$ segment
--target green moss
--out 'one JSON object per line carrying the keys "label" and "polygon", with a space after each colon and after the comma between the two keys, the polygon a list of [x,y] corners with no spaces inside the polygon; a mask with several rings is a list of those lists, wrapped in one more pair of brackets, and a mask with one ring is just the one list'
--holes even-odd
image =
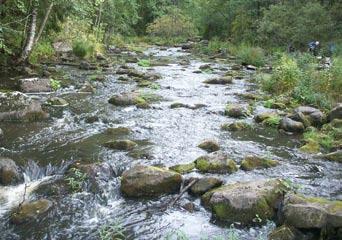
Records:
{"label": "green moss", "polygon": [[280,123],[281,119],[281,117],[277,115],[270,115],[269,117],[262,121],[262,124],[266,126],[274,127],[278,127]]}
{"label": "green moss", "polygon": [[239,131],[244,130],[250,128],[250,125],[245,122],[239,121],[229,124],[224,124],[221,126],[221,130],[228,131]]}
{"label": "green moss", "polygon": [[307,153],[313,154],[315,153],[319,153],[320,151],[320,145],[319,143],[315,141],[310,139],[311,140],[308,140],[306,144],[300,148],[300,151]]}
{"label": "green moss", "polygon": [[196,164],[196,168],[202,172],[208,172],[225,173],[225,172],[229,173],[233,173],[237,171],[238,169],[235,162],[233,160],[227,159],[220,161],[222,160],[210,160],[205,157],[199,157],[195,162]]}
{"label": "green moss", "polygon": [[191,162],[193,163],[185,164],[181,164],[170,167],[170,169],[181,174],[187,173],[192,171],[196,166],[195,163]]}
{"label": "green moss", "polygon": [[258,169],[274,167],[278,165],[279,165],[279,163],[278,161],[265,158],[263,158],[255,156],[248,156],[242,161],[241,165],[241,169],[245,170],[246,171],[250,171],[254,169]]}
{"label": "green moss", "polygon": [[117,140],[113,141],[110,141],[104,144],[104,146],[113,149],[118,150],[122,150],[126,151],[133,150],[137,145],[136,143],[130,140]]}

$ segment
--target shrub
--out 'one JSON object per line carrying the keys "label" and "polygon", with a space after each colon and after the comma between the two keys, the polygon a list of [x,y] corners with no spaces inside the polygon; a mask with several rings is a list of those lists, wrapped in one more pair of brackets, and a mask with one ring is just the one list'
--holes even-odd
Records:
{"label": "shrub", "polygon": [[297,64],[295,60],[286,55],[283,55],[279,62],[276,66],[271,78],[262,80],[262,85],[263,89],[273,94],[281,94],[291,92],[295,87],[302,75],[302,73]]}
{"label": "shrub", "polygon": [[29,57],[29,62],[33,64],[35,64],[44,60],[52,59],[55,54],[55,51],[50,42],[46,41],[42,41],[44,42],[39,42],[34,48]]}
{"label": "shrub", "polygon": [[78,57],[82,59],[83,59],[92,55],[93,55],[94,51],[94,46],[90,43],[86,41],[82,41],[78,40],[73,43],[73,53]]}
{"label": "shrub", "polygon": [[50,79],[51,88],[55,91],[57,91],[60,87],[61,89],[61,82],[58,80]]}
{"label": "shrub", "polygon": [[156,20],[147,27],[147,32],[153,36],[164,37],[166,38],[181,37],[187,38],[195,36],[197,33],[196,29],[194,25],[189,18],[183,15],[179,9],[174,8],[170,9],[169,13],[156,19]]}
{"label": "shrub", "polygon": [[265,54],[263,49],[259,47],[252,47],[245,45],[240,45],[237,50],[236,56],[238,57],[238,58],[242,63],[254,65],[258,67],[263,66],[265,63]]}
{"label": "shrub", "polygon": [[150,61],[147,59],[141,59],[138,61],[138,65],[142,67],[150,67],[151,65]]}

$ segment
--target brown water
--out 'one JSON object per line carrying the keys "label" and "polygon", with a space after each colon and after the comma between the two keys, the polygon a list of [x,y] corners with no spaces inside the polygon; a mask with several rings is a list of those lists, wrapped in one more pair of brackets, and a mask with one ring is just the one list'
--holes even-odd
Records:
{"label": "brown water", "polygon": [[[116,107],[108,104],[108,100],[112,95],[137,89],[135,82],[124,83],[117,80],[118,76],[114,73],[108,74],[104,83],[94,82],[97,88],[95,95],[78,94],[75,89],[89,77],[89,73],[70,67],[60,67],[72,78],[73,85],[56,93],[66,99],[70,104],[61,117],[46,122],[18,124],[14,123],[0,123],[6,137],[0,148],[0,154],[11,158],[18,162],[26,172],[26,181],[33,189],[47,178],[60,178],[68,164],[77,160],[85,162],[107,162],[118,174],[136,164],[159,165],[171,166],[175,164],[189,162],[206,153],[196,146],[205,139],[217,139],[223,150],[238,162],[247,154],[267,155],[279,160],[281,165],[270,169],[247,172],[239,171],[230,175],[211,175],[223,179],[226,183],[276,177],[286,178],[301,186],[299,191],[305,194],[342,200],[341,187],[341,174],[339,163],[327,162],[299,152],[300,141],[297,137],[285,135],[274,129],[266,128],[253,124],[252,115],[247,121],[254,125],[253,129],[234,133],[221,131],[219,126],[236,120],[223,115],[225,103],[248,103],[235,94],[256,90],[256,86],[248,80],[253,76],[252,72],[242,71],[243,79],[234,81],[230,86],[216,85],[205,86],[202,81],[225,73],[233,63],[225,60],[208,61],[199,59],[176,48],[165,50],[152,48],[144,53],[152,58],[166,58],[173,63],[167,66],[154,67],[150,70],[130,64],[141,71],[151,71],[159,74],[163,77],[157,81],[162,88],[156,90],[144,89],[162,96],[167,100],[154,104],[151,109],[138,109],[134,107]],[[15,226],[8,223],[9,209],[15,205],[23,190],[22,186],[0,188],[0,194],[6,194],[8,202],[0,202],[0,239],[98,239],[100,227],[114,224],[119,221],[126,227],[126,233],[129,239],[163,239],[169,234],[175,231],[182,232],[192,239],[213,239],[213,236],[227,236],[232,233],[229,226],[217,225],[211,218],[211,214],[200,205],[200,200],[186,195],[173,207],[166,210],[163,206],[176,196],[165,196],[157,199],[136,201],[123,198],[119,190],[119,175],[110,179],[100,180],[102,193],[96,194],[85,192],[58,197],[51,197],[55,204],[54,208],[44,220],[39,223]],[[140,143],[140,150],[152,157],[148,159],[137,159],[124,152],[118,152],[104,148],[102,144],[112,138],[103,133],[106,128],[119,126],[130,127],[134,132],[128,137]],[[270,222],[264,226],[234,230],[240,239],[267,239],[267,234],[275,225]],[[180,102],[192,105],[205,103],[206,107],[195,110],[182,108],[170,109],[172,102]],[[192,73],[202,65],[210,62],[214,69],[213,73]],[[192,201],[196,204],[195,212],[191,213],[181,208],[181,203]],[[85,122],[85,117],[99,115],[100,121],[89,124]],[[178,64],[185,59],[190,60],[190,64],[185,66]],[[265,111],[260,103],[255,112]],[[194,172],[188,175],[201,176],[206,175]],[[31,193],[30,198],[35,199],[36,195]],[[43,100],[48,96],[40,96]]]}

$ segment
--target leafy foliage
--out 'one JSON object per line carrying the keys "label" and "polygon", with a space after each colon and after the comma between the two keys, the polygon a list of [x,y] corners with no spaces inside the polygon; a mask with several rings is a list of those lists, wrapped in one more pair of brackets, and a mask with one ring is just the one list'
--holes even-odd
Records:
{"label": "leafy foliage", "polygon": [[68,185],[74,193],[75,192],[79,192],[82,190],[82,186],[87,177],[87,174],[83,172],[76,168],[72,168],[71,167],[70,172],[69,176],[66,179]]}

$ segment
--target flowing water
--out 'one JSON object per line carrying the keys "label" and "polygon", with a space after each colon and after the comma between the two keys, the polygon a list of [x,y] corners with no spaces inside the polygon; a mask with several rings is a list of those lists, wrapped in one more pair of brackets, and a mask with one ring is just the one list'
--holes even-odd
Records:
{"label": "flowing water", "polygon": [[[149,200],[130,200],[122,197],[119,190],[120,182],[119,176],[122,171],[136,164],[172,166],[176,164],[189,162],[206,153],[196,146],[205,139],[217,139],[223,151],[239,163],[245,155],[251,154],[271,156],[282,163],[278,167],[262,170],[256,170],[249,172],[239,171],[230,175],[207,174],[223,179],[226,183],[276,177],[288,179],[301,186],[299,191],[308,195],[326,197],[332,199],[342,199],[341,188],[341,174],[338,163],[328,162],[298,152],[300,138],[280,133],[276,130],[255,125],[252,129],[240,132],[225,132],[220,130],[221,124],[236,121],[222,114],[227,103],[248,103],[237,94],[256,91],[256,87],[252,80],[253,72],[241,71],[242,79],[235,79],[232,85],[206,85],[202,83],[206,79],[221,75],[228,71],[234,62],[222,59],[208,60],[197,58],[177,48],[162,50],[156,47],[145,52],[151,59],[167,59],[171,64],[149,68],[143,68],[134,63],[130,65],[140,70],[157,73],[163,76],[157,82],[161,87],[156,90],[144,90],[164,97],[165,101],[153,104],[151,109],[139,109],[135,107],[115,107],[107,102],[112,95],[137,89],[136,82],[119,82],[117,74],[109,73],[103,83],[95,82],[96,94],[77,94],[75,89],[88,79],[91,73],[70,67],[60,67],[72,80],[72,86],[57,93],[57,95],[66,99],[70,104],[64,111],[62,116],[45,122],[20,124],[16,123],[0,123],[6,137],[0,148],[1,155],[14,159],[25,171],[25,184],[11,187],[0,187],[0,239],[99,239],[99,231],[105,226],[115,226],[119,222],[124,226],[129,239],[163,239],[174,231],[185,233],[190,239],[212,239],[216,236],[227,236],[232,233],[230,227],[217,224],[211,218],[211,214],[200,205],[200,200],[187,195],[171,208],[165,209],[165,205],[174,199],[175,195]],[[26,197],[33,200],[39,197],[34,191],[42,184],[50,184],[60,179],[68,166],[75,161],[80,161],[85,163],[106,162],[117,174],[109,179],[100,179],[101,194],[85,192],[49,197],[54,203],[53,209],[42,221],[16,226],[9,223],[10,209],[21,202],[26,190]],[[139,158],[125,152],[115,151],[102,147],[103,143],[113,138],[103,133],[108,127],[130,127],[133,131],[127,138],[139,142],[138,155],[142,153],[145,158]],[[271,222],[264,226],[234,230],[240,239],[266,239],[267,234],[275,225]],[[185,108],[169,109],[173,101],[192,105],[204,103],[205,107],[193,110]],[[193,73],[201,66],[208,63],[212,64],[213,72]],[[181,207],[184,202],[195,202],[195,211],[191,213]],[[99,117],[99,122],[87,123],[86,118],[95,115]],[[254,112],[265,111],[260,103]],[[205,176],[196,171],[188,176]],[[252,116],[245,121],[253,124]],[[128,136],[115,136],[120,139]],[[48,96],[41,95],[42,100]]]}

